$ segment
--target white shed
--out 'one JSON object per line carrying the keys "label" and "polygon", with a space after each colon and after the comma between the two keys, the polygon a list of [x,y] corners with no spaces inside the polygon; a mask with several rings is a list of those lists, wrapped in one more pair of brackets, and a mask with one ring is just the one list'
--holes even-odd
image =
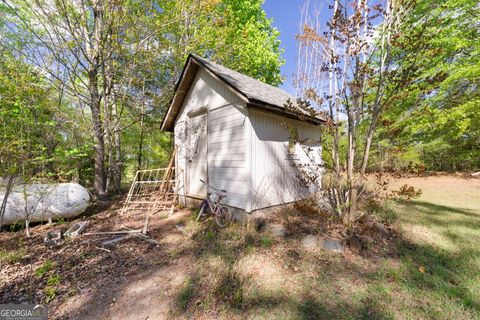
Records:
{"label": "white shed", "polygon": [[199,181],[202,179],[217,188],[227,190],[226,204],[249,213],[256,210],[292,202],[305,197],[319,188],[319,183],[305,187],[299,180],[299,170],[318,169],[321,164],[321,124],[325,121],[319,117],[308,115],[301,116],[290,108],[285,108],[286,100],[297,101],[294,97],[282,90],[197,56],[190,55],[177,84],[174,97],[162,123],[162,130],[174,132],[174,142],[178,147],[176,162],[178,185],[182,186],[179,190],[179,200],[188,206],[188,199],[203,199],[207,194],[207,188]]}

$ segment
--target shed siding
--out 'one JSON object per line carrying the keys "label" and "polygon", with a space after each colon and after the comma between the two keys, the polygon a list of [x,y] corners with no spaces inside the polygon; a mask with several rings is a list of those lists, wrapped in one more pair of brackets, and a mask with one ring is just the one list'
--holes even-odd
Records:
{"label": "shed siding", "polygon": [[[252,206],[250,210],[254,210],[291,202],[302,198],[318,189],[306,190],[299,186],[297,177],[299,173],[298,168],[295,164],[308,162],[306,154],[301,148],[296,148],[295,154],[290,154],[288,150],[289,133],[284,123],[288,123],[298,129],[298,141],[309,140],[306,144],[314,148],[319,155],[321,151],[320,143],[321,133],[320,127],[289,119],[259,110],[249,109],[249,116],[251,123],[251,156]],[[316,162],[322,161],[317,157]]]}
{"label": "shed siding", "polygon": [[[186,172],[188,149],[183,138],[184,127],[188,125],[188,113],[204,107],[207,107],[207,129],[208,153],[207,157],[208,167],[208,183],[214,187],[227,190],[227,197],[224,202],[233,207],[244,209],[247,198],[248,190],[247,184],[249,177],[247,173],[248,141],[249,125],[245,103],[222,82],[215,78],[207,71],[201,68],[198,72],[186,97],[182,108],[175,123],[174,136],[179,149],[176,164],[178,168]],[[183,183],[188,183],[188,179],[198,179],[202,177],[180,177],[179,182],[180,187]],[[179,193],[181,200],[185,190],[180,188]]]}

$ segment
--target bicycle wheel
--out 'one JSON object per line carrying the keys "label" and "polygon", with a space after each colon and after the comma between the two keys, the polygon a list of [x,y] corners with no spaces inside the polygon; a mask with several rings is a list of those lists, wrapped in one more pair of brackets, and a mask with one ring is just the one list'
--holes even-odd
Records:
{"label": "bicycle wheel", "polygon": [[200,207],[200,208],[197,218],[197,222],[200,221],[200,220],[202,216],[207,214],[208,203],[205,201],[203,201]]}
{"label": "bicycle wheel", "polygon": [[232,216],[230,209],[228,206],[219,205],[218,208],[215,213],[215,221],[219,227],[223,228],[225,227],[231,222]]}

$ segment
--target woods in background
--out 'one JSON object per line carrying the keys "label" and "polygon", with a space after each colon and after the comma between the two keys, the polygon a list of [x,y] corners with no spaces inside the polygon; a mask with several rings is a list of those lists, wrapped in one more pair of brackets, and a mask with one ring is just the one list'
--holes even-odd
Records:
{"label": "woods in background", "polygon": [[278,34],[266,17],[259,0],[232,1],[228,0],[151,1],[141,2],[95,0],[89,1],[63,0],[44,1],[2,0],[0,4],[0,49],[2,56],[0,63],[0,111],[2,144],[0,148],[0,175],[16,174],[34,179],[55,180],[77,180],[93,188],[98,198],[120,190],[123,176],[132,176],[134,169],[164,165],[171,153],[170,138],[159,130],[163,112],[171,98],[173,86],[189,53],[196,53],[274,85],[281,83],[280,67],[283,62],[280,56]]}
{"label": "woods in background", "polygon": [[418,48],[411,39],[418,39],[426,45],[419,57],[410,83],[393,98],[381,120],[381,126],[378,132],[377,143],[373,148],[374,158],[371,164],[372,169],[389,169],[396,170],[404,168],[438,171],[452,171],[475,170],[480,168],[480,32],[479,24],[480,12],[478,1],[466,0],[452,1],[454,0],[430,1],[416,1],[403,23],[397,39],[397,56],[417,52]]}
{"label": "woods in background", "polygon": [[338,215],[346,225],[351,225],[358,217],[357,203],[365,203],[367,195],[365,173],[374,170],[442,170],[473,169],[479,166],[479,75],[478,63],[479,55],[478,2],[470,0],[454,1],[373,1],[360,0],[354,1],[335,0],[327,9],[320,3],[306,1],[302,11],[301,31],[297,38],[299,45],[298,71],[295,84],[304,105],[323,114],[328,120],[324,140],[324,159],[331,174],[322,185]]}
{"label": "woods in background", "polygon": [[[355,6],[367,5],[369,14],[380,8],[386,10],[385,4],[403,8],[404,14],[396,18],[396,30],[392,35],[389,65],[392,70],[382,78],[387,81],[387,90],[396,88],[387,77],[393,78],[407,56],[411,58],[408,74],[386,103],[378,120],[375,136],[373,137],[367,171],[446,171],[475,170],[480,168],[480,114],[479,87],[480,77],[479,64],[480,54],[478,21],[480,9],[477,2],[471,0],[447,1],[426,1],[378,1],[376,8],[371,1],[339,1],[338,6],[348,11]],[[317,41],[329,32],[327,25],[331,21],[319,19],[331,16],[334,7],[307,0],[302,13],[302,28],[297,38],[299,45],[298,71],[296,80],[297,94],[301,96],[312,87],[318,92],[327,92],[327,96],[320,94],[320,98],[327,102],[331,93],[328,73],[330,69],[327,50],[330,44],[327,38]],[[375,18],[369,22],[368,29],[374,28],[378,34],[372,36],[369,44],[370,48],[380,36],[377,26],[383,19],[385,12],[377,12]],[[328,166],[333,167],[331,152],[332,137],[326,135],[324,157]],[[379,70],[381,63],[377,60],[380,50],[376,50],[377,54],[367,61],[372,70]],[[360,136],[367,136],[369,117],[358,126]],[[347,136],[340,136],[339,147],[346,153],[348,142]],[[330,85],[340,90],[342,82],[339,78]],[[345,132],[347,123],[340,120],[341,132]],[[339,48],[335,55],[339,60],[344,53]],[[356,144],[365,145],[360,139]],[[374,87],[375,83],[369,83],[369,87]],[[337,69],[338,76],[343,74]],[[320,109],[327,110],[325,105]]]}

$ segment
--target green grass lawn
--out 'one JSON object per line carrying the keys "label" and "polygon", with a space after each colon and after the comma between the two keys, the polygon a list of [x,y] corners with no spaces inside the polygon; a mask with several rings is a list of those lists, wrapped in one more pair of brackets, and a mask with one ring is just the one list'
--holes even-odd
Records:
{"label": "green grass lawn", "polygon": [[[400,268],[391,271],[398,272],[398,279],[395,283],[403,293],[414,299],[423,302],[405,306],[405,315],[418,315],[425,318],[446,319],[466,319],[473,318],[480,319],[480,184],[478,180],[447,177],[430,177],[424,178],[407,179],[406,183],[420,187],[423,192],[421,198],[402,205],[398,205],[397,209],[401,220],[401,229],[406,241],[412,243],[415,247],[403,246],[400,251]],[[415,267],[425,267],[425,272],[415,272]]]}
{"label": "green grass lawn", "polygon": [[178,294],[176,316],[200,318],[248,319],[480,319],[480,185],[479,181],[448,177],[405,179],[400,183],[406,183],[422,188],[423,194],[419,199],[396,206],[399,217],[398,227],[401,235],[394,254],[382,257],[368,258],[349,254],[341,255],[319,251],[304,251],[298,239],[279,239],[265,234],[247,233],[237,226],[220,231],[211,226],[196,235],[190,249],[196,257],[195,270]]}

